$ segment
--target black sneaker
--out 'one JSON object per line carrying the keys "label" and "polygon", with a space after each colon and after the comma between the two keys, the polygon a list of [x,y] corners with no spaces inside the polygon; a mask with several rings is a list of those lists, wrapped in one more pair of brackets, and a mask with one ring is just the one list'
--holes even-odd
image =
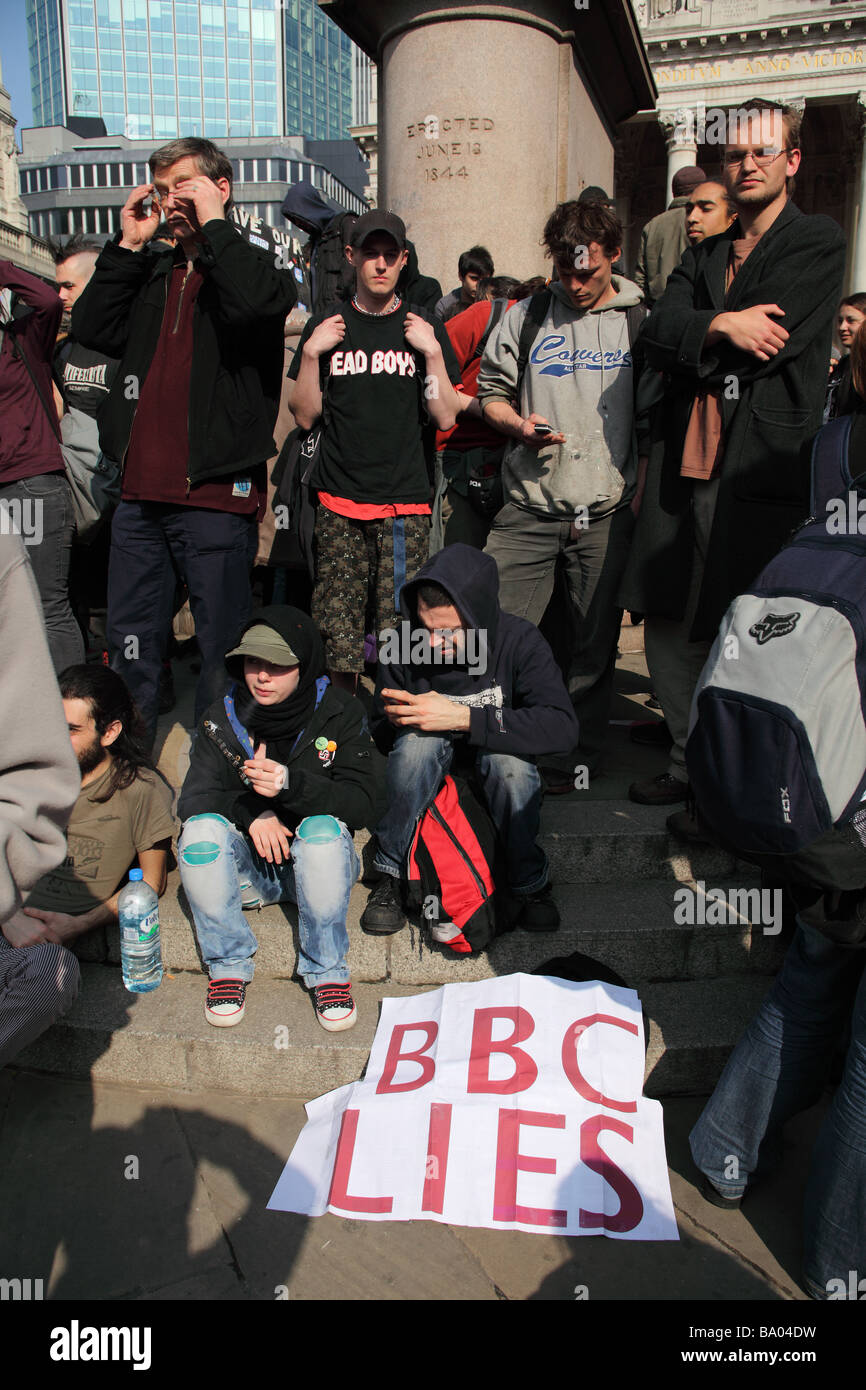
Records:
{"label": "black sneaker", "polygon": [[346,1030],[354,1026],[357,1021],[357,1012],[351,991],[351,983],[315,986],[312,991],[317,1020],[325,1030],[334,1032]]}
{"label": "black sneaker", "polygon": [[246,982],[240,979],[224,978],[209,980],[205,1006],[205,1016],[208,1022],[217,1027],[231,1027],[240,1023],[244,1015]]}
{"label": "black sneaker", "polygon": [[706,1201],[720,1209],[736,1211],[740,1209],[744,1194],[737,1196],[725,1196],[706,1175],[700,1172],[699,1193]]}
{"label": "black sneaker", "polygon": [[688,782],[666,773],[644,781],[634,783],[629,787],[628,796],[634,803],[649,805],[671,805],[687,801],[690,789]]}
{"label": "black sneaker", "polygon": [[405,915],[397,897],[397,880],[387,874],[370,894],[366,907],[360,919],[361,928],[366,934],[383,935],[394,934],[405,926]]}
{"label": "black sneaker", "polygon": [[552,896],[551,886],[549,884],[534,894],[514,894],[515,899],[521,905],[516,924],[520,928],[533,932],[552,932],[558,930],[560,923],[560,915]]}

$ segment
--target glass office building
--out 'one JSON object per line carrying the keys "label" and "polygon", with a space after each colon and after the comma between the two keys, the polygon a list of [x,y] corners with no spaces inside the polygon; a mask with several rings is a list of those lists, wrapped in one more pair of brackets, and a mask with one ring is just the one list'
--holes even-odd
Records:
{"label": "glass office building", "polygon": [[101,117],[108,133],[158,140],[201,134],[215,139],[299,135],[317,139],[344,139],[353,120],[354,46],[313,0],[132,0],[26,0],[35,126],[64,124],[67,117]]}

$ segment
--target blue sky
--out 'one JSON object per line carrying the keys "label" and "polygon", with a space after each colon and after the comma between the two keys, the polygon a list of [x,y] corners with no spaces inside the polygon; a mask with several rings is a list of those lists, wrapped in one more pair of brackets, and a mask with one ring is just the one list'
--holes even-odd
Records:
{"label": "blue sky", "polygon": [[20,128],[32,125],[32,104],[28,58],[25,12],[25,0],[0,0],[0,55],[3,83],[11,95],[12,112],[18,122],[16,133],[20,149]]}

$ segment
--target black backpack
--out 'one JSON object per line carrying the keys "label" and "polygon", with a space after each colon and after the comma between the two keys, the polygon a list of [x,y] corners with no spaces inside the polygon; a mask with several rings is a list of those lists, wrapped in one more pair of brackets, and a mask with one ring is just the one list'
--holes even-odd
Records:
{"label": "black backpack", "polygon": [[345,250],[357,217],[349,212],[337,214],[325,227],[313,251],[312,262],[314,293],[313,313],[323,311],[350,298],[354,287],[354,269],[346,260]]}

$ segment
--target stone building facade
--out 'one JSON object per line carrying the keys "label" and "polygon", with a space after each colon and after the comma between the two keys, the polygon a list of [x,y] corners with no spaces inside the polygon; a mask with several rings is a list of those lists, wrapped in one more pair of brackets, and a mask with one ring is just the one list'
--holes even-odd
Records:
{"label": "stone building facade", "polygon": [[3,84],[0,71],[0,259],[9,260],[20,267],[36,274],[53,277],[53,263],[45,240],[30,235],[27,210],[20,196],[18,157],[15,136],[16,120],[12,114],[10,96]]}
{"label": "stone building facade", "polygon": [[803,113],[802,139],[803,161],[795,182],[794,200],[805,213],[824,212],[838,220],[848,239],[845,291],[866,289],[866,5],[848,0],[635,0],[635,11],[659,95],[654,112],[644,111],[619,126],[615,172],[617,208],[627,227],[626,261],[632,268],[642,225],[669,204],[672,176],[680,166],[698,164],[714,177],[720,172],[720,146],[700,138],[713,130],[707,115],[712,109],[746,105],[750,98],[761,97],[795,106]]}

